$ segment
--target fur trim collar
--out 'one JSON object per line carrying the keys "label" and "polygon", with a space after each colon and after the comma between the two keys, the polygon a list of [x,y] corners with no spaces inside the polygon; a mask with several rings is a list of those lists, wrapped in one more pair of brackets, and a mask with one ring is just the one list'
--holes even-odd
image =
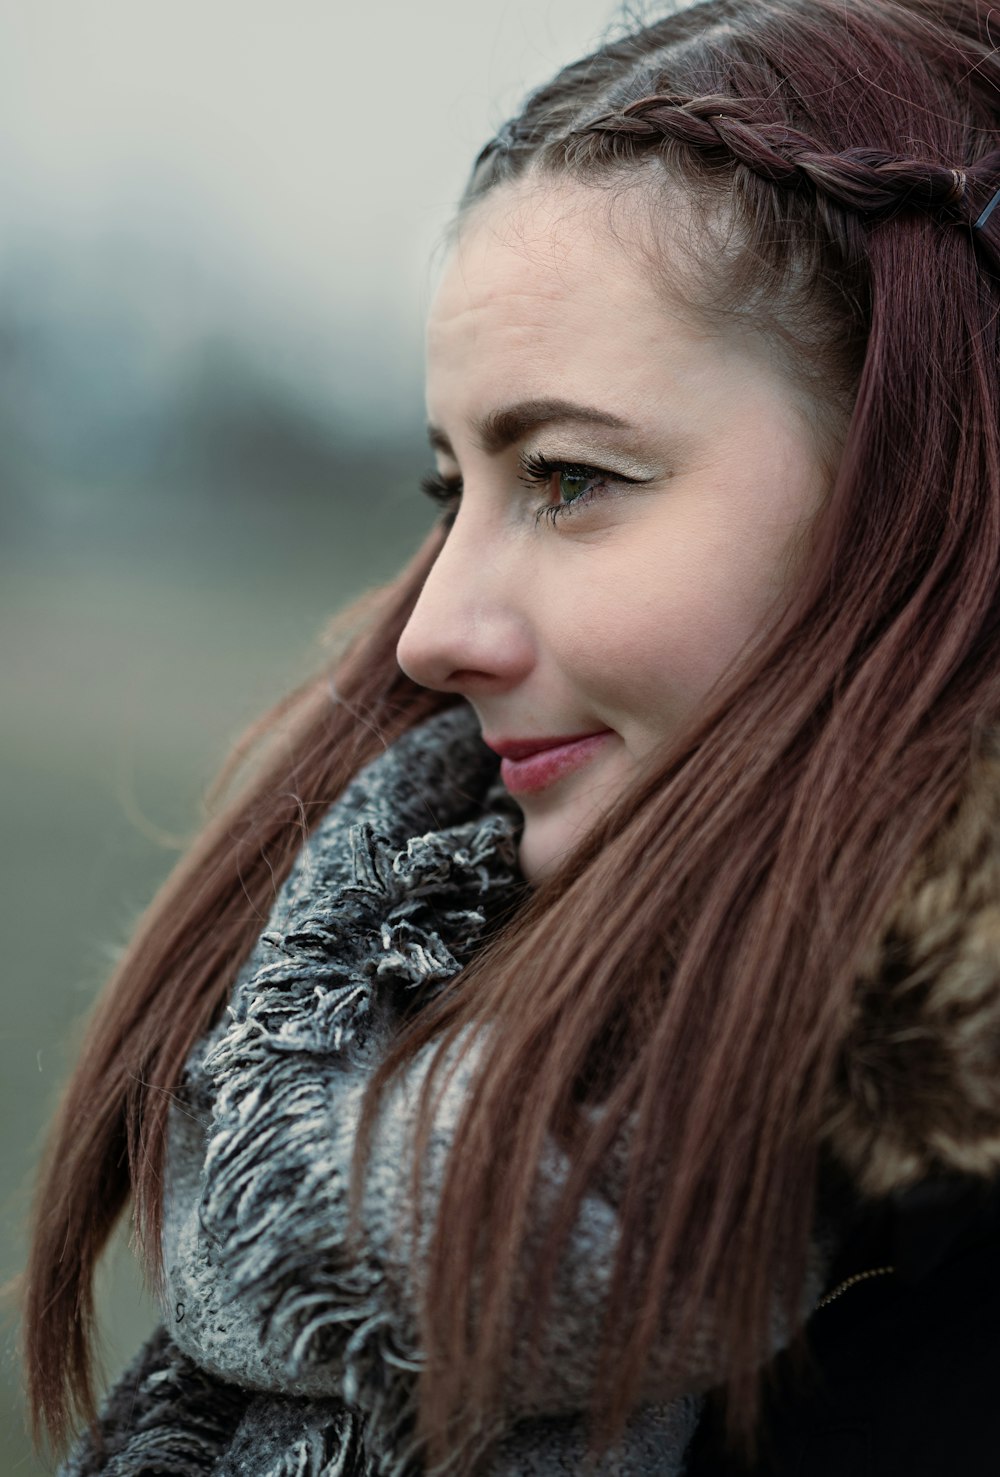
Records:
{"label": "fur trim collar", "polygon": [[949,1175],[991,1178],[1000,1173],[1000,739],[973,760],[967,784],[957,807],[916,861],[860,971],[851,1018],[831,1096],[825,1137],[829,1148],[864,1196],[877,1197],[902,1192],[924,1180]]}

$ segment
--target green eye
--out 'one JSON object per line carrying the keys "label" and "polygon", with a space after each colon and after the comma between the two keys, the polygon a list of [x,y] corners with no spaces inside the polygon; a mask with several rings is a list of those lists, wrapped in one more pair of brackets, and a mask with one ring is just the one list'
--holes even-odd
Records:
{"label": "green eye", "polygon": [[[592,479],[584,476],[576,469],[560,472],[561,489],[568,500],[572,502],[583,495]],[[579,484],[575,489],[570,484]]]}
{"label": "green eye", "polygon": [[560,502],[547,504],[538,510],[536,521],[544,517],[554,525],[560,517],[567,515],[579,507],[607,494],[596,489],[606,488],[611,484],[629,480],[615,477],[599,468],[583,464],[574,464],[550,459],[539,453],[522,454],[520,478],[526,485],[543,487],[550,491],[553,478],[557,480]]}

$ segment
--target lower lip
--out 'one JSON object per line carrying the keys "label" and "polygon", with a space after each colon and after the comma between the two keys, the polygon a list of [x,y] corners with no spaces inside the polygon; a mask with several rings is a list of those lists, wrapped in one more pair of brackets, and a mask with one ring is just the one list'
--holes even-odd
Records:
{"label": "lower lip", "polygon": [[521,760],[502,759],[499,773],[510,794],[523,794],[541,790],[580,768],[592,758],[612,734],[607,730],[570,743],[544,750]]}

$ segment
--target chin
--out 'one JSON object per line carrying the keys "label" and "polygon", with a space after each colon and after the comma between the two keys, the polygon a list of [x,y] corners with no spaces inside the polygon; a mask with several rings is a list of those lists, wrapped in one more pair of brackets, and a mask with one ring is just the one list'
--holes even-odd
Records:
{"label": "chin", "polygon": [[566,834],[560,835],[555,827],[547,827],[527,821],[524,827],[519,850],[519,866],[526,880],[533,885],[539,884],[555,873],[571,850],[577,837]]}
{"label": "chin", "polygon": [[539,808],[534,814],[523,806],[524,822],[519,851],[519,866],[526,880],[533,884],[540,883],[557,871],[598,822],[620,792],[621,784],[618,776],[612,775],[599,785],[591,785],[580,795],[571,795],[548,810]]}

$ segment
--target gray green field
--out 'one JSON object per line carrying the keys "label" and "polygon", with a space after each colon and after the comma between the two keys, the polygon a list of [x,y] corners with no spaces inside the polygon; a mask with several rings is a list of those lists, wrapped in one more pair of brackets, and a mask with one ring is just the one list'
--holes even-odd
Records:
{"label": "gray green field", "polygon": [[[96,547],[84,489],[78,491],[77,535],[12,539],[0,562],[0,624],[4,650],[0,767],[3,881],[0,893],[4,963],[0,1103],[4,1128],[0,1175],[0,1277],[11,1278],[23,1264],[25,1211],[44,1125],[55,1104],[90,1004],[132,926],[198,823],[200,796],[236,733],[322,658],[316,639],[329,615],[354,594],[390,575],[431,517],[399,474],[397,485],[385,474],[378,490],[366,489],[367,521],[341,509],[349,494],[341,476],[332,475],[327,499],[274,491],[283,504],[280,537],[269,513],[240,531],[235,559],[228,512],[191,517],[189,538],[182,519],[175,539],[156,538],[157,510],[150,507],[151,533],[108,550]],[[113,1375],[136,1346],[155,1315],[123,1236],[108,1258],[99,1299],[106,1336],[106,1369]],[[4,1322],[0,1472],[26,1477],[52,1470],[31,1454],[23,1423],[13,1319]]]}

